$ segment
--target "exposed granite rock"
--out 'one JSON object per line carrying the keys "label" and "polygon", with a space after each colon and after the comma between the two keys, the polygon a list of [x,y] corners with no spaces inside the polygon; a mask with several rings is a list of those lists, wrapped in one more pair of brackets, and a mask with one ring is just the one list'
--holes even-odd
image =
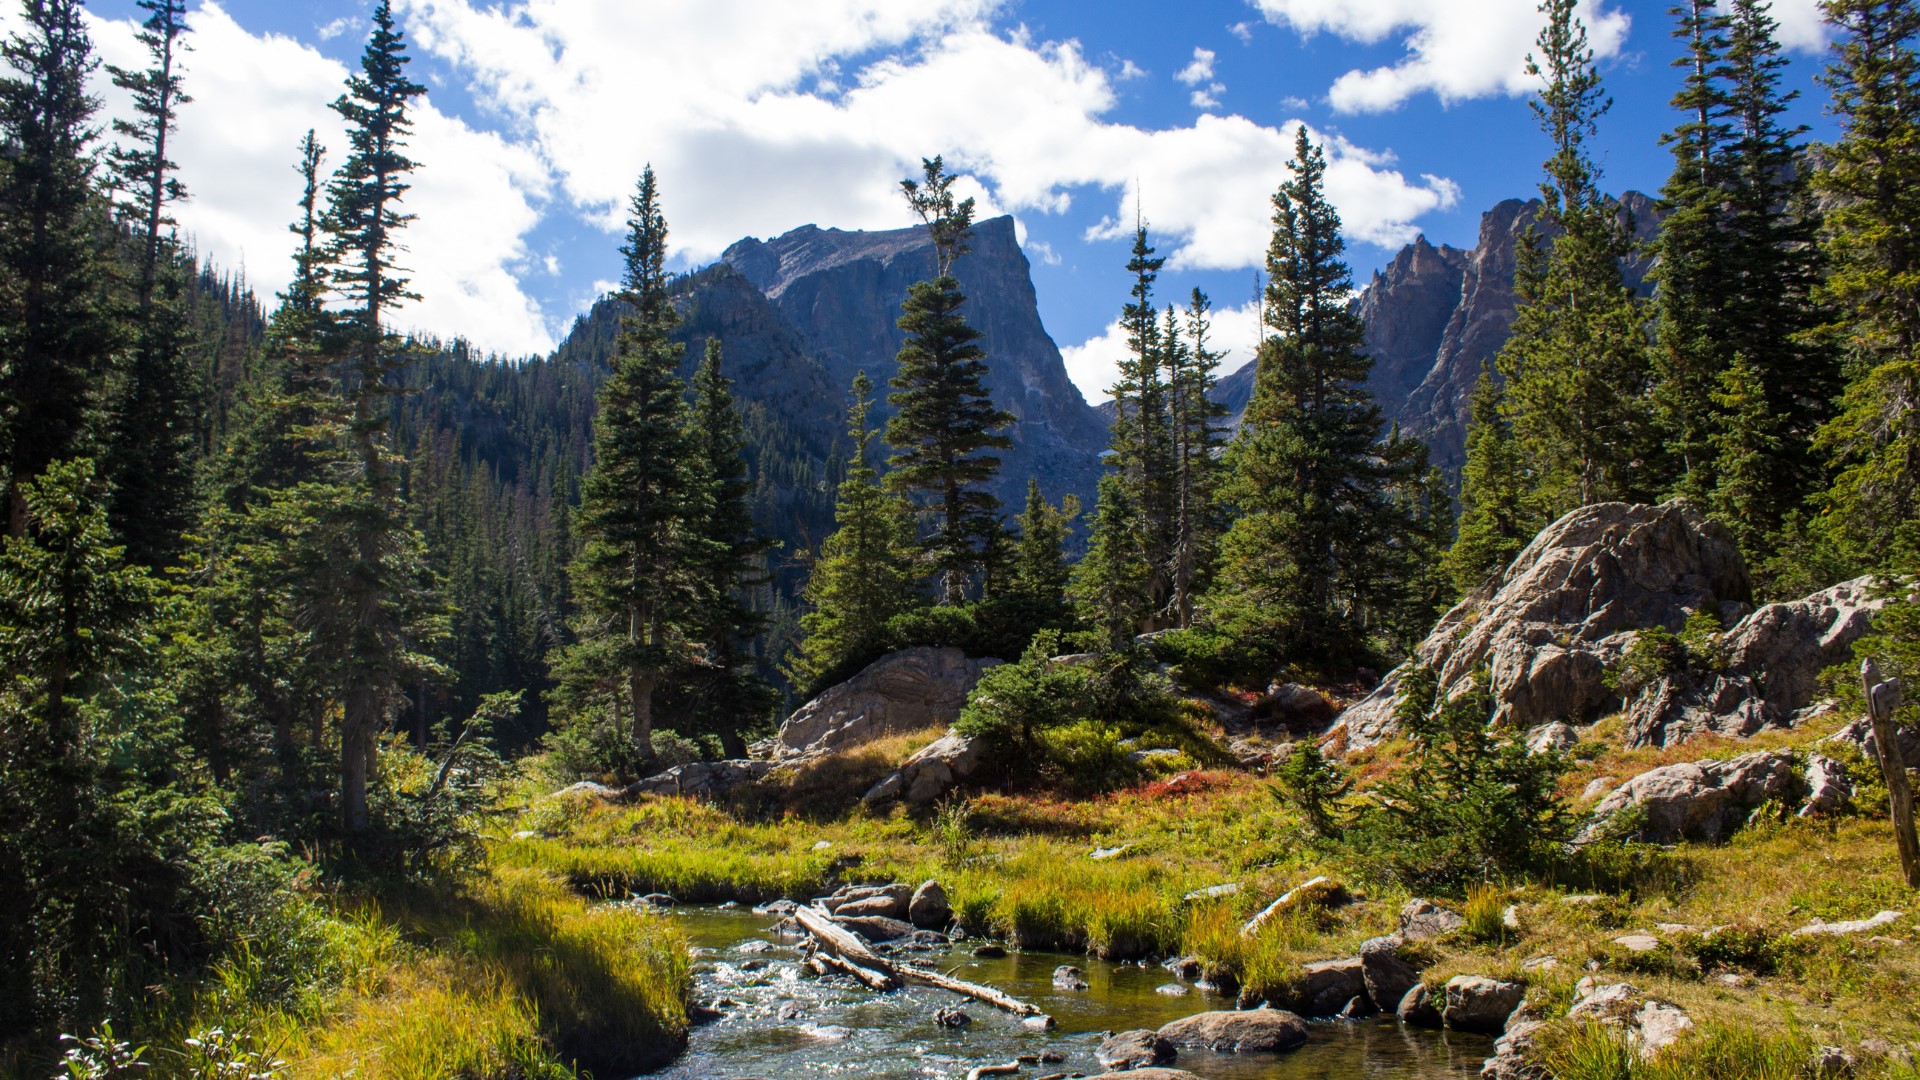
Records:
{"label": "exposed granite rock", "polygon": [[984,672],[1000,661],[968,658],[960,648],[920,647],[899,651],[878,659],[847,681],[831,687],[790,714],[775,737],[754,745],[755,754],[780,762],[810,759],[833,754],[886,736],[950,725],[959,715],[967,697]]}
{"label": "exposed granite rock", "polygon": [[1368,995],[1362,958],[1355,957],[1308,963],[1302,966],[1300,978],[1286,1001],[1280,1003],[1304,1016],[1324,1017],[1340,1015],[1348,1004],[1358,997],[1364,1004]]}
{"label": "exposed granite rock", "polygon": [[[1691,613],[1747,600],[1751,585],[1741,556],[1728,530],[1681,503],[1647,505],[1604,503],[1578,508],[1547,527],[1515,559],[1500,578],[1447,612],[1410,661],[1437,669],[1442,696],[1455,691],[1482,669],[1489,670],[1497,726],[1520,730],[1555,721],[1585,722],[1619,703],[1603,676],[1639,629],[1656,625],[1678,630]],[[1404,665],[1390,674],[1372,694],[1346,711],[1335,726],[1345,731],[1349,751],[1373,746],[1393,733],[1400,679],[1409,668]]]}
{"label": "exposed granite rock", "polygon": [[1403,997],[1395,1011],[1400,1022],[1410,1026],[1426,1028],[1439,1028],[1443,1026],[1443,1021],[1433,993],[1424,983],[1416,982]]}
{"label": "exposed granite rock", "polygon": [[962,736],[949,734],[923,748],[908,759],[899,770],[875,784],[861,799],[865,804],[872,805],[900,797],[909,805],[924,805],[937,799],[973,773],[980,764],[979,749],[974,741]]}
{"label": "exposed granite rock", "polygon": [[1527,1020],[1509,1024],[1505,1032],[1494,1044],[1495,1054],[1484,1062],[1480,1075],[1483,1080],[1552,1080],[1545,1067],[1533,1063],[1532,1057],[1549,1025],[1540,1020]]}
{"label": "exposed granite rock", "polygon": [[1418,941],[1439,937],[1458,931],[1466,925],[1463,917],[1428,900],[1416,898],[1404,904],[1398,916],[1400,936],[1407,940]]}
{"label": "exposed granite rock", "polygon": [[1379,1011],[1395,1010],[1408,991],[1418,982],[1418,972],[1401,958],[1398,952],[1402,942],[1397,934],[1369,939],[1360,946],[1359,954],[1367,996]]}
{"label": "exposed granite rock", "polygon": [[929,930],[944,930],[952,920],[952,910],[947,894],[938,881],[931,879],[921,884],[914,892],[908,905],[908,918],[916,927]]}
{"label": "exposed granite rock", "polygon": [[775,767],[771,762],[749,760],[696,762],[676,767],[636,782],[625,789],[624,794],[629,797],[646,794],[661,795],[679,795],[700,798],[719,798],[760,779]]}
{"label": "exposed granite rock", "polygon": [[1771,801],[1787,803],[1800,795],[1804,786],[1790,752],[1764,751],[1724,760],[1708,760],[1657,767],[1630,780],[1598,802],[1579,838],[1585,841],[1605,834],[1614,815],[1630,807],[1639,807],[1645,818],[1634,834],[1642,840],[1665,843],[1686,839],[1719,841],[1735,830],[1757,809]]}
{"label": "exposed granite rock", "polygon": [[1745,737],[1770,728],[1792,727],[1819,704],[1821,671],[1850,658],[1853,644],[1866,633],[1872,616],[1886,601],[1873,595],[1873,578],[1863,576],[1795,601],[1765,605],[1742,619],[1725,635],[1726,667],[1707,678],[1679,674],[1639,693],[1628,708],[1629,744],[1663,746],[1703,732]]}

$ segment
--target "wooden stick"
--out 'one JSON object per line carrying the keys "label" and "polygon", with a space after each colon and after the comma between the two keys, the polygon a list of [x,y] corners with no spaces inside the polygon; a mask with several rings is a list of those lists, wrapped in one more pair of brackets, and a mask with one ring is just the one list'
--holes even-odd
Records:
{"label": "wooden stick", "polygon": [[1862,662],[1862,680],[1878,753],[1888,789],[1897,847],[1905,877],[1910,887],[1920,889],[1920,837],[1916,836],[1912,797],[1893,713],[1899,702],[1899,685],[1897,681],[1883,682],[1870,658]]}
{"label": "wooden stick", "polygon": [[858,937],[835,924],[823,913],[807,907],[795,908],[794,917],[811,934],[820,947],[819,955],[831,961],[838,960],[836,967],[858,969],[849,972],[875,990],[884,992],[898,989],[901,983],[891,964],[871,951]]}
{"label": "wooden stick", "polygon": [[905,964],[895,965],[895,972],[903,978],[920,982],[974,999],[1022,1017],[1041,1015],[1042,1010],[989,987],[952,978],[935,972]]}
{"label": "wooden stick", "polygon": [[816,960],[828,966],[850,975],[876,992],[889,992],[899,988],[900,982],[889,974],[868,969],[831,953],[822,952],[816,956]]}
{"label": "wooden stick", "polygon": [[1020,1065],[1016,1063],[1004,1065],[987,1065],[976,1067],[967,1073],[967,1080],[981,1080],[985,1077],[991,1076],[1017,1074],[1020,1070]]}

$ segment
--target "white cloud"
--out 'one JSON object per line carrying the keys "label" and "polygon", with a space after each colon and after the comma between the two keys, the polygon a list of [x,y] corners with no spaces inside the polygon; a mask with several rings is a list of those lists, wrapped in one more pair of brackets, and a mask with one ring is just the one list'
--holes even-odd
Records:
{"label": "white cloud", "polygon": [[[1264,248],[1268,200],[1292,151],[1292,124],[1269,128],[1240,117],[1201,116],[1191,127],[1149,130],[1104,119],[1117,103],[1116,76],[1084,56],[1076,42],[1035,42],[1024,31],[996,34],[981,20],[995,8],[991,0],[947,0],[909,7],[878,0],[828,0],[806,4],[756,0],[721,0],[722,11],[666,16],[615,0],[525,0],[505,6],[481,6],[478,0],[407,0],[417,41],[467,72],[480,99],[494,102],[547,159],[566,197],[610,231],[619,228],[618,209],[644,163],[655,166],[681,264],[710,260],[743,233],[767,237],[808,222],[847,228],[893,228],[909,223],[896,183],[918,169],[918,155],[944,151],[951,165],[975,178],[982,212],[1061,213],[1087,188],[1113,196],[1116,216],[1126,218],[1138,184],[1152,196],[1146,209],[1173,245],[1176,266],[1257,266]],[[1393,245],[1411,238],[1413,219],[1452,200],[1451,186],[1409,180],[1383,165],[1388,159],[1342,142],[1332,145],[1329,190],[1355,238]],[[807,81],[834,51],[881,51],[880,59],[846,73],[847,89],[829,99],[807,89]],[[673,41],[671,50],[651,50],[639,43]]]}
{"label": "white cloud", "polygon": [[[1372,45],[1403,32],[1407,56],[1395,65],[1346,72],[1335,81],[1328,94],[1333,106],[1342,113],[1390,110],[1415,95],[1432,92],[1445,103],[1499,94],[1517,95],[1531,91],[1536,83],[1525,74],[1525,59],[1544,20],[1534,0],[1250,0],[1273,24],[1290,26],[1303,35],[1326,31],[1348,40]],[[1630,23],[1628,14],[1607,9],[1607,0],[1583,0],[1578,9],[1597,57],[1614,57],[1625,42]],[[1790,0],[1797,4],[1810,4],[1812,0]]]}
{"label": "white cloud", "polygon": [[1216,82],[1203,89],[1197,89],[1191,92],[1189,96],[1190,103],[1193,107],[1203,109],[1216,109],[1219,105],[1218,95],[1226,89],[1224,84]]}
{"label": "white cloud", "polygon": [[1784,47],[1801,52],[1819,53],[1824,51],[1829,41],[1828,25],[1818,0],[1774,0],[1770,5],[1770,14],[1778,22],[1777,38]]}
{"label": "white cloud", "polygon": [[361,30],[364,24],[360,18],[351,16],[341,16],[316,27],[316,33],[322,41],[329,41],[350,31],[357,32]]}
{"label": "white cloud", "polygon": [[1239,21],[1227,27],[1228,31],[1244,44],[1251,44],[1253,36],[1253,23],[1249,21]]}
{"label": "white cloud", "polygon": [[[1091,403],[1111,399],[1111,387],[1119,380],[1120,362],[1127,354],[1127,333],[1117,319],[1101,333],[1079,344],[1066,346],[1061,351],[1069,376]],[[1210,315],[1210,348],[1225,353],[1215,374],[1222,377],[1233,372],[1252,359],[1262,335],[1257,303],[1250,301],[1240,306],[1216,308]],[[1160,302],[1163,308],[1169,299],[1161,297]]]}
{"label": "white cloud", "polygon": [[1115,79],[1122,82],[1129,81],[1145,77],[1148,73],[1145,69],[1141,68],[1132,59],[1122,59],[1120,68],[1115,74]]}
{"label": "white cloud", "polygon": [[[341,92],[347,70],[311,48],[281,35],[251,35],[211,0],[194,12],[184,82],[194,100],[183,107],[171,151],[191,198],[174,211],[181,228],[201,254],[232,270],[242,270],[265,300],[284,287],[290,275],[295,240],[285,227],[295,216],[300,183],[294,168],[298,140],[311,127],[329,150],[328,169],[342,162],[347,141],[339,118],[328,106]],[[413,272],[413,288],[424,297],[399,313],[403,323],[417,329],[466,336],[480,347],[515,354],[546,351],[553,343],[551,328],[515,278],[527,255],[521,238],[536,222],[546,174],[534,154],[437,111],[428,101],[415,108],[411,153],[421,165],[404,205],[420,216],[402,234],[401,264]],[[96,50],[106,62],[139,69],[147,62],[132,21],[94,19],[90,22]],[[102,116],[127,115],[127,97],[101,77],[93,89],[103,98]]]}
{"label": "white cloud", "polygon": [[1176,74],[1175,78],[1181,83],[1191,86],[1212,80],[1214,76],[1214,62],[1217,56],[1212,50],[1196,47],[1193,51],[1193,57],[1190,63]]}

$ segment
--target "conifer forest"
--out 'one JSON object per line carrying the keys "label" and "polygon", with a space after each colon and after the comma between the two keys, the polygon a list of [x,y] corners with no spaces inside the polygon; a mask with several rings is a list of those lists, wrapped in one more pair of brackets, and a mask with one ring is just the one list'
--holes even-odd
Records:
{"label": "conifer forest", "polygon": [[[358,57],[330,105],[347,137],[275,130],[292,263],[270,295],[195,245],[178,151],[207,54],[188,45],[217,4],[137,0],[139,63],[108,64],[84,0],[0,0],[16,8],[0,71],[0,1077],[383,1080],[771,1076],[1491,1077],[1500,1080],[1920,1078],[1920,861],[1908,767],[1920,765],[1920,1],[1818,0],[1824,51],[1792,54],[1766,0],[1688,0],[1634,17],[1668,35],[1680,61],[1629,76],[1662,82],[1670,173],[1656,196],[1627,198],[1602,171],[1615,102],[1592,5],[1541,0],[1525,62],[1529,154],[1509,194],[1531,199],[1474,252],[1410,245],[1499,284],[1491,345],[1411,377],[1384,369],[1416,284],[1361,262],[1335,199],[1349,136],[1295,123],[1265,205],[1254,347],[1230,353],[1239,298],[1166,288],[1186,249],[1139,211],[1114,230],[1116,376],[1099,411],[1081,400],[1037,318],[1029,263],[955,146],[896,146],[911,173],[887,191],[897,231],[802,230],[691,265],[668,217],[694,181],[648,164],[616,208],[618,277],[546,356],[487,353],[454,324],[423,330],[411,232],[436,214],[415,149],[432,94],[409,1],[358,4]],[[1826,126],[1814,133],[1792,74],[1813,67]],[[1427,414],[1402,407],[1422,377],[1442,386]]]}

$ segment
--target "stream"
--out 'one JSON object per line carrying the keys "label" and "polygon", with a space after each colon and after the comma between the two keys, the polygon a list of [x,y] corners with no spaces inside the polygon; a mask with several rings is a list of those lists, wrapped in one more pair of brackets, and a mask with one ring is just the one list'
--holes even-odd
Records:
{"label": "stream", "polygon": [[[943,991],[917,985],[887,995],[870,993],[845,979],[802,977],[799,939],[780,939],[771,928],[777,920],[742,909],[670,908],[695,945],[695,999],[725,1015],[692,1030],[689,1050],[668,1069],[651,1075],[666,1080],[780,1079],[836,1076],[897,1080],[959,1080],[970,1068],[1054,1050],[1066,1059],[1021,1070],[1026,1079],[1057,1073],[1098,1075],[1095,1051],[1108,1031],[1153,1028],[1203,1010],[1233,1008],[1232,1002],[1189,987],[1178,997],[1156,991],[1177,981],[1158,965],[1104,962],[1087,956],[1015,951],[1003,959],[976,959],[967,944],[909,957],[912,961],[1005,991],[1046,1011],[1058,1024],[1052,1032],[1023,1031],[1015,1017]],[[1212,1080],[1352,1080],[1366,1076],[1434,1080],[1475,1076],[1493,1048],[1491,1037],[1405,1029],[1389,1018],[1311,1023],[1312,1037],[1304,1047],[1278,1057],[1182,1051],[1173,1066]],[[1056,966],[1077,965],[1090,987],[1082,992],[1056,989],[1051,980]],[[960,1007],[974,1022],[960,1031],[938,1027],[931,1018],[942,1007]]]}

